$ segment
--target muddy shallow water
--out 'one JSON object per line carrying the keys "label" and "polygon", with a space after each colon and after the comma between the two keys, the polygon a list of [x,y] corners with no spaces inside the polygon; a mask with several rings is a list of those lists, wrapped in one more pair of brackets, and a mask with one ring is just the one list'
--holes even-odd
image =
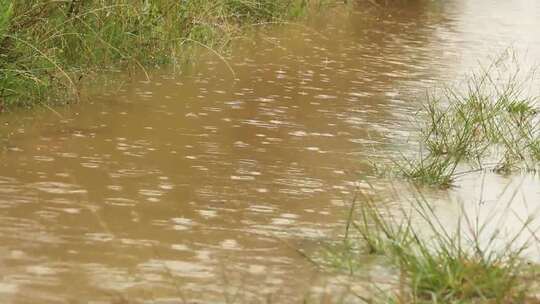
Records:
{"label": "muddy shallow water", "polygon": [[[428,89],[459,78],[512,46],[528,66],[540,61],[540,3],[533,0],[506,1],[456,0],[380,10],[362,6],[353,11],[339,7],[312,18],[304,25],[287,25],[258,34],[256,38],[237,41],[227,64],[212,54],[204,55],[197,66],[174,76],[168,71],[153,71],[149,82],[142,76],[89,98],[87,102],[62,108],[9,114],[0,117],[5,149],[0,156],[0,303],[122,303],[125,298],[135,303],[230,302],[299,302],[306,297],[329,303],[347,284],[347,279],[320,271],[298,251],[309,252],[340,234],[354,186],[359,180],[375,178],[369,162],[383,160],[409,149],[410,122]],[[501,176],[489,173],[464,177],[454,190],[433,192],[441,219],[451,221],[459,211],[450,201],[483,196],[487,206],[509,187],[520,191],[515,214],[523,218],[538,210],[540,182],[535,176]],[[366,275],[383,280],[391,271],[366,258]],[[377,189],[388,191],[382,181]]]}

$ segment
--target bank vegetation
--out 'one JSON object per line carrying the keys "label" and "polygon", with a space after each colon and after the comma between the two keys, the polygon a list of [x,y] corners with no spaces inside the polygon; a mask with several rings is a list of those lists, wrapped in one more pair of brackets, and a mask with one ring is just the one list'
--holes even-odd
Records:
{"label": "bank vegetation", "polygon": [[67,102],[77,98],[79,88],[93,73],[131,68],[145,72],[149,68],[161,65],[179,64],[188,59],[189,47],[196,46],[218,53],[227,48],[230,43],[247,26],[255,24],[273,24],[301,16],[308,5],[308,0],[192,0],[188,1],[166,0],[142,0],[138,1],[122,0],[24,0],[18,1],[0,0],[0,107],[3,111],[16,106],[31,106],[37,103]]}

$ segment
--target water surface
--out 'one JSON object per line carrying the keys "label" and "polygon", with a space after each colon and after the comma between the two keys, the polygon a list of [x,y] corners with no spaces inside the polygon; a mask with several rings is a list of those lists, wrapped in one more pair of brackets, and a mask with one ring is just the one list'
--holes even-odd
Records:
{"label": "water surface", "polygon": [[[1,117],[5,148],[0,157],[0,303],[123,303],[124,299],[134,303],[233,302],[299,302],[306,297],[329,303],[347,289],[348,279],[318,270],[301,252],[310,252],[341,234],[346,211],[356,184],[375,178],[371,162],[387,160],[410,148],[411,120],[428,90],[449,81],[456,81],[512,46],[526,65],[540,61],[540,3],[532,0],[506,1],[458,0],[425,3],[380,10],[367,6],[331,9],[301,25],[288,25],[263,31],[254,38],[237,41],[227,64],[211,54],[203,55],[196,67],[172,76],[170,71],[151,71],[150,81],[141,76],[88,98],[85,102],[63,108],[10,114]],[[539,180],[533,176],[501,176],[489,173],[460,179],[458,187],[449,191],[435,191],[438,212],[450,222],[460,212],[452,200],[468,200],[488,191],[490,201],[495,201],[506,185],[513,185],[522,192],[517,213],[525,217],[538,208]],[[366,259],[366,280],[389,280],[392,271]],[[383,194],[391,190],[382,181],[377,187]]]}

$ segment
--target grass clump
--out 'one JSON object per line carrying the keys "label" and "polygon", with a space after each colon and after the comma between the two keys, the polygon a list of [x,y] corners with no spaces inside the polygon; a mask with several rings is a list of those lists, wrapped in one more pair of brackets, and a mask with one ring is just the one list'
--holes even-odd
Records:
{"label": "grass clump", "polygon": [[466,92],[461,95],[457,89],[445,89],[441,97],[429,97],[421,112],[417,125],[420,135],[419,142],[425,152],[398,164],[398,168],[405,177],[422,184],[450,186],[457,175],[456,169],[469,167],[465,171],[489,168],[497,172],[508,173],[517,168],[533,171],[537,169],[537,165],[540,160],[540,137],[539,118],[535,98],[524,97],[523,84],[518,79],[519,73],[515,72],[508,77],[492,77],[496,69],[492,67],[479,76],[474,74],[468,82]]}
{"label": "grass clump", "polygon": [[21,1],[0,0],[0,104],[4,108],[52,101],[56,98],[76,99],[80,83],[90,72],[121,69],[132,67],[143,70],[156,65],[181,63],[186,57],[190,45],[203,46],[218,52],[226,48],[231,40],[239,34],[243,25],[267,22],[277,22],[298,16],[307,6],[307,0],[201,0],[185,1],[163,0],[150,1],[108,0],[95,0],[83,1],[77,0],[55,1],[28,0]]}
{"label": "grass clump", "polygon": [[452,183],[454,179],[454,173],[459,161],[446,155],[435,155],[437,156],[422,157],[418,160],[407,160],[404,165],[398,163],[398,167],[406,178],[413,180],[422,184],[431,185],[435,185],[443,187],[449,187]]}
{"label": "grass clump", "polygon": [[380,302],[401,303],[539,303],[540,299],[535,298],[531,286],[538,277],[532,266],[521,257],[529,242],[520,242],[524,233],[530,230],[533,218],[526,220],[523,224],[523,228],[507,238],[508,242],[501,247],[500,242],[503,237],[501,230],[492,231],[487,229],[487,223],[480,223],[464,215],[459,220],[456,231],[452,233],[438,218],[424,197],[418,194],[410,211],[403,210],[398,216],[391,210],[378,207],[366,196],[362,196],[365,200],[358,203],[359,207],[357,218],[351,219],[348,225],[351,229],[346,235],[344,245],[330,255],[330,265],[344,269],[353,274],[356,268],[350,267],[366,260],[365,255],[377,255],[387,257],[400,276],[394,294],[368,301],[374,303]]}

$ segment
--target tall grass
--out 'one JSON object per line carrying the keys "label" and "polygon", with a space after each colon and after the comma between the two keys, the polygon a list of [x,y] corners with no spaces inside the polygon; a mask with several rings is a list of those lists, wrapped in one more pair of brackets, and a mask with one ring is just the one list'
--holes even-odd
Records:
{"label": "tall grass", "polygon": [[181,1],[169,0],[141,1],[119,0],[66,0],[60,1],[44,0],[30,0],[20,1],[0,0],[0,104],[6,107],[18,105],[31,105],[37,102],[49,102],[59,97],[70,99],[77,98],[77,89],[90,72],[116,69],[130,66],[141,69],[163,64],[176,64],[186,59],[188,45],[204,46],[218,52],[224,49],[244,25],[265,22],[277,22],[298,16],[307,7],[307,0],[199,0]]}
{"label": "tall grass", "polygon": [[[400,278],[394,291],[368,301],[374,303],[539,303],[540,299],[536,298],[538,290],[532,289],[540,276],[539,270],[524,259],[523,253],[531,243],[539,241],[533,229],[534,216],[523,221],[523,227],[510,236],[502,234],[503,229],[488,230],[489,222],[484,223],[464,213],[458,220],[456,231],[452,231],[438,219],[432,206],[421,193],[417,192],[410,211],[403,209],[399,212],[376,205],[370,197],[362,194],[360,200],[354,204],[358,210],[348,224],[351,230],[347,235],[343,245],[326,256],[332,266],[354,273],[357,266],[362,264],[368,255],[380,255],[388,258],[391,266],[398,271]],[[502,247],[501,240],[507,241]],[[533,233],[531,237],[525,233]]]}

